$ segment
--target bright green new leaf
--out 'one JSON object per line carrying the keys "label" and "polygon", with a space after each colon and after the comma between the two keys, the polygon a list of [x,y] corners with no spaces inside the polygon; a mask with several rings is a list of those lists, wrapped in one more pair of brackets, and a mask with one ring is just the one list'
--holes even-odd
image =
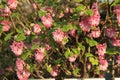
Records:
{"label": "bright green new leaf", "polygon": [[92,65],[98,65],[98,59],[92,58],[94,57],[89,57],[89,61],[90,61]]}
{"label": "bright green new leaf", "polygon": [[5,38],[4,37],[4,41],[6,41],[10,39],[11,39],[13,32],[12,32],[8,34],[7,34]]}
{"label": "bright green new leaf", "polygon": [[36,43],[31,46],[31,50],[33,50],[39,47],[39,43],[38,42]]}
{"label": "bright green new leaf", "polygon": [[60,29],[65,32],[66,32],[74,28],[73,27],[71,24],[67,24],[69,25],[65,25]]}
{"label": "bright green new leaf", "polygon": [[75,68],[72,73],[74,74],[72,75],[77,75],[79,72],[79,68]]}
{"label": "bright green new leaf", "polygon": [[96,46],[98,44],[97,41],[96,41],[93,39],[86,38],[86,42],[88,43],[90,47]]}
{"label": "bright green new leaf", "polygon": [[16,39],[16,41],[21,41],[26,39],[26,37],[22,32],[20,35],[19,33]]}
{"label": "bright green new leaf", "polygon": [[45,16],[46,14],[46,12],[41,10],[39,11],[38,12],[39,17]]}
{"label": "bright green new leaf", "polygon": [[31,51],[29,51],[27,52],[22,54],[21,57],[23,60],[27,60],[25,59],[29,58],[30,54],[31,56]]}
{"label": "bright green new leaf", "polygon": [[92,57],[94,55],[90,53],[85,53],[85,56],[88,57]]}

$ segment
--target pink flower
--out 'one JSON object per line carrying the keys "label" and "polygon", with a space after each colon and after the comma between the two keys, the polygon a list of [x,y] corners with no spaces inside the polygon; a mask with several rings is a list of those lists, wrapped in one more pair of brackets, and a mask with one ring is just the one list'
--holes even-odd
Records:
{"label": "pink flower", "polygon": [[116,29],[114,28],[106,28],[105,31],[106,36],[110,38],[114,38],[116,34]]}
{"label": "pink flower", "polygon": [[112,45],[115,46],[120,46],[120,39],[113,39],[112,41]]}
{"label": "pink flower", "polygon": [[117,58],[116,62],[118,63],[116,64],[120,64],[120,55],[118,55]]}
{"label": "pink flower", "polygon": [[93,3],[92,8],[93,12],[93,16],[91,16],[88,18],[89,22],[91,25],[92,26],[98,26],[100,21],[100,15],[98,11],[98,4],[97,3]]}
{"label": "pink flower", "polygon": [[76,29],[75,28],[71,30],[70,29],[69,34],[73,37],[75,37],[76,33]]}
{"label": "pink flower", "polygon": [[41,26],[38,24],[34,24],[33,31],[34,33],[39,34],[41,30]]}
{"label": "pink flower", "polygon": [[13,66],[10,66],[6,69],[10,72],[14,71],[13,70]]}
{"label": "pink flower", "polygon": [[36,3],[33,3],[32,5],[35,11],[36,9],[37,11],[37,7]]}
{"label": "pink flower", "polygon": [[68,58],[70,62],[74,62],[76,60],[77,56],[76,54]]}
{"label": "pink flower", "polygon": [[60,71],[61,70],[59,70],[55,67],[53,67],[51,73],[50,71],[51,76],[55,77],[59,75]]}
{"label": "pink flower", "polygon": [[4,17],[8,17],[11,13],[10,8],[8,7],[6,7],[0,10],[2,16]]}
{"label": "pink flower", "polygon": [[65,33],[59,29],[55,30],[52,34],[53,34],[53,38],[56,42],[61,43],[65,36]]}
{"label": "pink flower", "polygon": [[16,62],[16,66],[18,71],[23,71],[25,66],[26,66],[26,64],[22,59],[18,58],[17,58]]}
{"label": "pink flower", "polygon": [[23,50],[24,43],[21,41],[19,42],[13,41],[12,45],[10,47],[13,52],[16,56],[20,56],[22,54]]}
{"label": "pink flower", "polygon": [[39,62],[41,62],[43,60],[44,56],[45,48],[39,48],[41,49],[37,49],[35,55],[35,59]]}
{"label": "pink flower", "polygon": [[51,49],[50,45],[46,44],[45,45],[47,51]]}
{"label": "pink flower", "polygon": [[9,31],[11,24],[12,26],[11,22],[7,21],[8,20],[4,20],[0,23],[3,25],[2,28],[3,26],[2,31],[5,32]]}
{"label": "pink flower", "polygon": [[100,70],[105,71],[107,70],[108,64],[107,60],[100,59],[99,61],[100,65],[99,66]]}
{"label": "pink flower", "polygon": [[16,9],[16,8],[18,4],[17,0],[8,0],[8,2],[7,3],[10,9]]}
{"label": "pink flower", "polygon": [[26,70],[20,71],[16,70],[18,71],[16,73],[19,80],[28,80],[29,76],[30,76],[30,72]]}
{"label": "pink flower", "polygon": [[45,15],[47,16],[42,16],[41,18],[42,22],[46,28],[50,28],[52,26],[53,22],[53,20],[50,14],[49,13]]}
{"label": "pink flower", "polygon": [[88,19],[82,19],[81,23],[80,21],[79,24],[80,28],[85,32],[89,32],[91,27],[91,26],[88,21]]}
{"label": "pink flower", "polygon": [[97,50],[98,55],[103,57],[104,55],[105,52],[106,54],[106,50],[107,46],[104,42],[104,44],[100,44],[96,46],[98,51]]}
{"label": "pink flower", "polygon": [[27,29],[25,30],[24,31],[26,36],[29,36],[31,33],[32,32],[28,29]]}
{"label": "pink flower", "polygon": [[99,38],[101,34],[100,30],[101,29],[97,28],[93,30],[88,36],[95,38]]}
{"label": "pink flower", "polygon": [[116,15],[118,22],[119,27],[120,25],[120,6],[115,6],[114,11],[116,14]]}
{"label": "pink flower", "polygon": [[4,69],[0,69],[0,75],[1,75],[5,74],[5,70]]}

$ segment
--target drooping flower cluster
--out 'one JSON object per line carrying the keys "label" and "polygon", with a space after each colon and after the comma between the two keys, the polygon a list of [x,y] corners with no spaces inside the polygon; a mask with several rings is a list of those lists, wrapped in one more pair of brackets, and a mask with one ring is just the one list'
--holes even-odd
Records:
{"label": "drooping flower cluster", "polygon": [[53,20],[50,14],[48,13],[47,12],[46,16],[42,16],[41,18],[42,22],[47,29],[51,28],[52,24],[53,24]]}
{"label": "drooping flower cluster", "polygon": [[18,5],[18,1],[16,0],[8,0],[8,2],[7,3],[10,9],[16,9],[17,5]]}
{"label": "drooping flower cluster", "polygon": [[104,59],[104,55],[106,52],[107,45],[105,43],[103,44],[98,44],[97,46],[97,50],[99,51],[97,51],[99,58],[99,66],[100,70],[105,71],[107,70],[108,64],[107,60]]}
{"label": "drooping flower cluster", "polygon": [[98,51],[97,52],[97,53],[99,57],[99,59],[104,59],[104,55],[106,52],[107,45],[105,43],[103,44],[98,44],[96,47]]}
{"label": "drooping flower cluster", "polygon": [[118,55],[117,58],[116,62],[118,63],[116,64],[120,64],[120,55]]}
{"label": "drooping flower cluster", "polygon": [[116,29],[114,28],[106,28],[105,31],[106,36],[110,38],[115,38],[116,33]]}
{"label": "drooping flower cluster", "polygon": [[98,4],[97,3],[93,3],[92,8],[93,12],[93,16],[90,16],[88,19],[91,26],[98,26],[100,21],[100,15],[98,9]]}
{"label": "drooping flower cluster", "polygon": [[11,10],[16,9],[17,5],[18,5],[18,1],[16,0],[8,0],[7,5],[9,5],[4,8],[0,9],[1,15],[1,16],[6,17],[7,17],[11,14]]}
{"label": "drooping flower cluster", "polygon": [[7,21],[9,20],[4,20],[0,23],[4,26],[2,26],[2,31],[5,32],[9,31],[9,30],[11,26],[11,22]]}
{"label": "drooping flower cluster", "polygon": [[77,59],[78,55],[76,54],[74,54],[74,55],[68,58],[70,62],[73,62]]}
{"label": "drooping flower cluster", "polygon": [[114,12],[116,13],[116,17],[118,22],[119,27],[120,25],[120,6],[115,6]]}
{"label": "drooping flower cluster", "polygon": [[39,62],[41,62],[45,56],[45,48],[39,48],[41,49],[37,49],[35,53],[35,59]]}
{"label": "drooping flower cluster", "polygon": [[115,46],[119,47],[120,45],[120,37],[116,37],[118,38],[112,40],[112,45]]}
{"label": "drooping flower cluster", "polygon": [[107,60],[103,59],[100,59],[99,62],[99,66],[100,70],[105,71],[107,70],[108,64]]}
{"label": "drooping flower cluster", "polygon": [[51,76],[55,77],[59,75],[60,71],[60,70],[56,68],[58,67],[53,67],[51,71],[50,72]]}
{"label": "drooping flower cluster", "polygon": [[16,62],[16,66],[17,70],[16,73],[19,80],[28,80],[29,76],[30,76],[30,72],[24,68],[26,65],[26,64],[22,59],[18,58],[17,58]]}
{"label": "drooping flower cluster", "polygon": [[101,34],[100,29],[98,28],[96,28],[87,36],[95,38],[99,38]]}
{"label": "drooping flower cluster", "polygon": [[79,25],[84,32],[89,32],[91,28],[91,26],[98,26],[100,21],[100,15],[98,11],[98,7],[97,3],[93,3],[92,8],[93,12],[93,16],[91,16],[87,18],[83,18],[79,24]]}
{"label": "drooping flower cluster", "polygon": [[22,54],[24,46],[24,44],[21,40],[20,42],[13,41],[12,45],[10,47],[12,51],[16,56],[20,56]]}
{"label": "drooping flower cluster", "polygon": [[65,37],[65,33],[59,29],[58,29],[54,31],[53,34],[53,38],[57,43],[61,43],[62,41]]}
{"label": "drooping flower cluster", "polygon": [[10,8],[6,6],[5,8],[0,9],[1,15],[1,16],[6,17],[8,17],[11,13],[11,12]]}
{"label": "drooping flower cluster", "polygon": [[34,33],[39,34],[41,30],[41,26],[38,24],[34,24],[33,31]]}

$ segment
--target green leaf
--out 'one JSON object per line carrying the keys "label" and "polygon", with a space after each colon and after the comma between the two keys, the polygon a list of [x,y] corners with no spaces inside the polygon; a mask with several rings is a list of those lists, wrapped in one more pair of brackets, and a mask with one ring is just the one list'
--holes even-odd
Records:
{"label": "green leaf", "polygon": [[93,10],[91,9],[89,10],[85,10],[85,15],[90,16],[94,15],[93,14]]}
{"label": "green leaf", "polygon": [[39,43],[38,42],[36,43],[31,46],[31,50],[33,50],[39,47]]}
{"label": "green leaf", "polygon": [[90,61],[92,65],[98,65],[98,59],[92,58],[94,57],[89,57],[89,61]]}
{"label": "green leaf", "polygon": [[79,71],[79,68],[75,68],[72,73],[74,74],[72,75],[78,75]]}
{"label": "green leaf", "polygon": [[85,6],[81,4],[75,8],[76,12],[78,12],[82,11],[86,9],[86,6]]}
{"label": "green leaf", "polygon": [[0,25],[0,35],[2,32],[2,28],[3,30],[1,23]]}
{"label": "green leaf", "polygon": [[106,53],[104,54],[112,55],[116,54],[116,50],[113,48],[107,48]]}
{"label": "green leaf", "polygon": [[67,24],[69,25],[65,25],[60,29],[65,32],[66,32],[74,28],[73,27],[71,24]]}
{"label": "green leaf", "polygon": [[94,55],[90,53],[85,53],[85,56],[88,57],[92,57]]}
{"label": "green leaf", "polygon": [[79,55],[80,53],[80,49],[78,48],[72,48],[72,50],[75,54]]}
{"label": "green leaf", "polygon": [[20,35],[19,33],[16,39],[16,41],[21,41],[26,39],[26,37],[22,32]]}
{"label": "green leaf", "polygon": [[11,39],[13,32],[12,32],[8,34],[7,34],[4,39],[4,41],[6,41],[10,39]]}
{"label": "green leaf", "polygon": [[90,47],[96,46],[98,44],[97,41],[96,41],[92,39],[86,38],[86,42],[88,43]]}
{"label": "green leaf", "polygon": [[35,64],[30,64],[30,70],[29,68],[30,72],[33,72],[37,65]]}
{"label": "green leaf", "polygon": [[68,58],[71,56],[73,56],[73,53],[71,52],[69,48],[68,48],[66,52],[64,54],[65,57]]}
{"label": "green leaf", "polygon": [[62,40],[63,44],[69,43],[67,42],[69,41],[68,38],[63,38],[63,42]]}
{"label": "green leaf", "polygon": [[41,17],[46,15],[46,12],[41,10],[39,10],[38,13],[39,16]]}
{"label": "green leaf", "polygon": [[78,45],[78,49],[79,47],[84,53],[85,49],[85,46],[84,46],[80,43],[76,44]]}
{"label": "green leaf", "polygon": [[24,61],[25,60],[31,55],[31,51],[29,51],[27,52],[22,54],[21,57]]}
{"label": "green leaf", "polygon": [[49,72],[53,71],[52,70],[52,69],[51,65],[46,65],[47,69],[45,69]]}
{"label": "green leaf", "polygon": [[12,13],[12,17],[18,17],[19,15],[19,13],[17,11],[16,13]]}

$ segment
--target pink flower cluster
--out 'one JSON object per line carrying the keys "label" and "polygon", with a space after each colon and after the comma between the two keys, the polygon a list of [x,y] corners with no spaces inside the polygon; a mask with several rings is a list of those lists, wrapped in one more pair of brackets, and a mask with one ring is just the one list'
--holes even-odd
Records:
{"label": "pink flower cluster", "polygon": [[7,3],[10,9],[16,9],[17,5],[18,5],[18,1],[16,0],[8,0],[8,2]]}
{"label": "pink flower cluster", "polygon": [[53,67],[51,73],[50,71],[51,76],[55,77],[59,75],[60,71],[60,70],[55,67]]}
{"label": "pink flower cluster", "polygon": [[7,17],[11,14],[11,10],[16,9],[17,5],[18,5],[18,1],[16,0],[8,0],[7,5],[9,5],[4,8],[0,9],[1,15],[5,17]]}
{"label": "pink flower cluster", "polygon": [[89,32],[91,28],[91,26],[98,26],[100,21],[100,15],[98,11],[98,7],[97,3],[93,3],[92,8],[93,12],[94,12],[93,16],[91,16],[87,18],[82,18],[81,23],[80,21],[79,25],[84,32]]}
{"label": "pink flower cluster", "polygon": [[95,38],[99,38],[101,34],[100,29],[98,28],[96,28],[87,36]]}
{"label": "pink flower cluster", "polygon": [[35,59],[39,62],[41,62],[43,59],[45,55],[44,56],[45,52],[45,48],[39,48],[41,49],[37,49],[35,53]]}
{"label": "pink flower cluster", "polygon": [[120,6],[115,6],[114,13],[115,11],[118,22],[119,27],[120,25]]}
{"label": "pink flower cluster", "polygon": [[24,69],[24,68],[26,65],[26,64],[22,59],[18,58],[17,58],[16,62],[16,66],[17,70],[16,73],[19,80],[28,80],[29,76],[30,76],[30,72],[29,71]]}
{"label": "pink flower cluster", "polygon": [[24,44],[21,40],[20,42],[13,41],[12,45],[10,47],[12,51],[16,56],[20,56],[21,55],[23,51]]}
{"label": "pink flower cluster", "polygon": [[107,60],[103,59],[100,59],[99,62],[100,63],[99,66],[100,70],[105,71],[107,70],[108,64]]}
{"label": "pink flower cluster", "polygon": [[2,26],[2,31],[5,32],[9,31],[10,28],[12,24],[10,24],[12,23],[7,20],[4,20],[0,23],[4,26]]}
{"label": "pink flower cluster", "polygon": [[42,22],[47,29],[50,28],[51,28],[52,24],[53,24],[53,20],[50,14],[48,13],[47,12],[46,16],[42,16],[41,18]]}
{"label": "pink flower cluster", "polygon": [[116,62],[118,63],[116,64],[120,64],[120,55],[118,55],[117,58]]}
{"label": "pink flower cluster", "polygon": [[8,17],[11,13],[11,12],[10,8],[6,6],[5,8],[0,9],[1,15],[1,16],[6,17]]}
{"label": "pink flower cluster", "polygon": [[61,43],[62,41],[65,37],[65,33],[59,29],[58,29],[54,31],[53,34],[53,38],[57,43]]}
{"label": "pink flower cluster", "polygon": [[99,66],[100,70],[105,71],[107,70],[108,64],[107,60],[104,59],[104,54],[106,51],[107,46],[104,42],[104,44],[101,44],[97,45],[97,47],[98,51],[97,51],[99,58]]}
{"label": "pink flower cluster", "polygon": [[39,34],[41,30],[41,26],[38,24],[34,24],[33,31],[34,33]]}
{"label": "pink flower cluster", "polygon": [[70,62],[74,62],[77,58],[78,57],[75,53],[74,55],[68,58]]}
{"label": "pink flower cluster", "polygon": [[114,28],[106,28],[105,31],[106,36],[110,38],[115,38],[116,33],[116,29]]}
{"label": "pink flower cluster", "polygon": [[98,44],[96,47],[98,51],[97,52],[97,53],[99,57],[99,59],[104,59],[104,55],[106,52],[107,45],[105,43],[103,44]]}
{"label": "pink flower cluster", "polygon": [[112,39],[112,45],[118,47],[120,47],[120,35],[118,35],[118,36]]}

